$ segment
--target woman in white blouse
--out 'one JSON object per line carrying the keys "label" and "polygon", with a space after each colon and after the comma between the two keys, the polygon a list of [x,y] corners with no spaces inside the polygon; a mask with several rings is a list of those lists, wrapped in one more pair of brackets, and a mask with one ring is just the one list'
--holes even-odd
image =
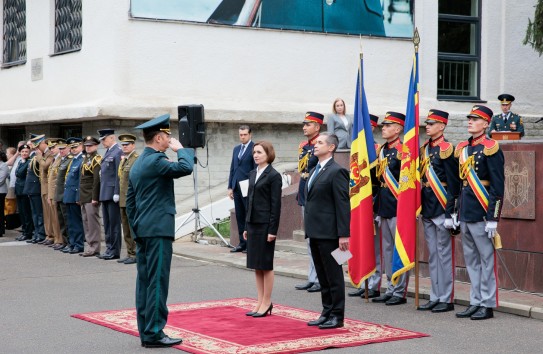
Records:
{"label": "woman in white blouse", "polygon": [[336,98],[333,104],[333,114],[328,117],[327,122],[327,128],[328,132],[335,134],[339,140],[339,144],[338,149],[350,149],[351,145],[352,135],[353,120],[351,116],[346,116],[346,109],[344,100],[340,98]]}

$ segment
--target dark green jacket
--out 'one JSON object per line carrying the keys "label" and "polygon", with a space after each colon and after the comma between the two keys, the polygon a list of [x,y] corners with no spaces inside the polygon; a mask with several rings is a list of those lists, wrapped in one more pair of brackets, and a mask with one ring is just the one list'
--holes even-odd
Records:
{"label": "dark green jacket", "polygon": [[157,151],[147,146],[135,162],[130,171],[126,205],[127,214],[134,238],[145,237],[169,237],[174,238],[175,228],[175,210],[174,179],[191,174],[193,169],[194,153],[192,149],[181,149],[177,151],[178,162],[169,161],[165,153]]}
{"label": "dark green jacket", "polygon": [[[520,116],[511,112],[507,113],[507,123],[505,123],[502,114],[493,115],[489,129],[488,129],[490,133],[492,130],[501,131],[513,131],[520,132],[520,136],[523,137],[524,135],[524,128],[522,120]],[[514,121],[516,128],[514,131],[510,126]]]}

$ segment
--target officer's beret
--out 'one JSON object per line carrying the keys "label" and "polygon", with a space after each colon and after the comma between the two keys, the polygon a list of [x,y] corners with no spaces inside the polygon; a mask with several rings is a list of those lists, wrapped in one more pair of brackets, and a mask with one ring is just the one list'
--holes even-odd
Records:
{"label": "officer's beret", "polygon": [[25,144],[21,145],[18,149],[19,153],[20,152],[24,149],[31,149],[29,145]]}

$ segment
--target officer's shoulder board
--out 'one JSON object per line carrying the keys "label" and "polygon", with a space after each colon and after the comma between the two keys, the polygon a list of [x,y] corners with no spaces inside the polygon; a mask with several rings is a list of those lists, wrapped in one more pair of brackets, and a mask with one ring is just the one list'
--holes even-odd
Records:
{"label": "officer's shoulder board", "polygon": [[308,144],[308,141],[306,140],[304,141],[302,141],[299,145],[299,149],[301,149]]}
{"label": "officer's shoulder board", "polygon": [[456,145],[454,156],[457,158],[459,158],[461,152],[464,147],[468,146],[469,142],[468,140],[460,142],[457,146]]}
{"label": "officer's shoulder board", "polygon": [[440,157],[441,159],[445,159],[449,158],[452,154],[454,150],[453,144],[447,141],[444,141],[439,144],[440,150]]}
{"label": "officer's shoulder board", "polygon": [[102,159],[102,156],[98,154],[94,156],[93,161],[97,161],[95,162],[100,163]]}
{"label": "officer's shoulder board", "polygon": [[69,159],[73,159],[73,155],[68,155],[67,158]]}
{"label": "officer's shoulder board", "polygon": [[498,141],[495,140],[490,138],[485,138],[482,143],[484,146],[483,152],[485,156],[490,156],[496,153],[499,149],[499,145]]}

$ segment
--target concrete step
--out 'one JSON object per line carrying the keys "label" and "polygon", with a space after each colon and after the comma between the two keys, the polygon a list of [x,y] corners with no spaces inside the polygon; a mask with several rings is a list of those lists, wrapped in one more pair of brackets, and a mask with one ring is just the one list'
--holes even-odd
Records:
{"label": "concrete step", "polygon": [[305,241],[301,242],[293,240],[277,240],[276,243],[275,250],[278,251],[286,252],[290,252],[298,254],[303,254],[307,255],[307,244]]}

